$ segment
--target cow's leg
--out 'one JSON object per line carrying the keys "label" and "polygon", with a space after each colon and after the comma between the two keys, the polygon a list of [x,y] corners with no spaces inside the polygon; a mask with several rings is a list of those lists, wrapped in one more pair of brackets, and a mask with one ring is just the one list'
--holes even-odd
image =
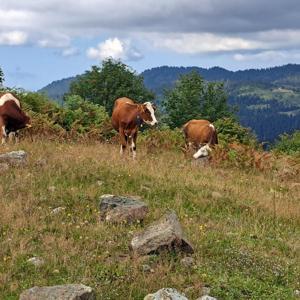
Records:
{"label": "cow's leg", "polygon": [[4,120],[3,121],[2,117],[0,117],[0,129],[2,132],[2,139],[1,143],[2,145],[6,143],[6,137],[7,137],[5,125]]}
{"label": "cow's leg", "polygon": [[11,144],[14,140],[15,143],[17,143],[17,132],[10,132],[8,135],[8,139]]}
{"label": "cow's leg", "polygon": [[124,129],[120,128],[119,131],[120,142],[121,146],[120,151],[120,155],[124,155],[123,154],[126,148],[127,140],[125,134]]}
{"label": "cow's leg", "polygon": [[136,156],[136,144],[137,136],[137,132],[134,132],[132,135],[131,141],[131,145],[130,149],[132,152],[133,157],[135,160]]}

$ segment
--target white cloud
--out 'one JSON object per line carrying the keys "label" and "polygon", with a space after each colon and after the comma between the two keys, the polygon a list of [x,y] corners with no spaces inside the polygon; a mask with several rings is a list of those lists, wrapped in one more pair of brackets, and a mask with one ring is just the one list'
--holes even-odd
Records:
{"label": "white cloud", "polygon": [[300,58],[300,52],[298,51],[261,51],[263,52],[253,53],[238,53],[233,55],[234,60],[241,62],[252,62],[250,61],[257,62],[273,62],[277,64],[280,63],[284,62],[285,63],[290,60],[299,60]]}
{"label": "white cloud", "polygon": [[[1,30],[0,41],[3,44],[21,45],[24,41],[40,47],[47,47],[64,48],[63,55],[69,52],[72,47],[72,41],[77,38],[87,39],[86,37],[97,38],[103,34],[113,36],[123,36],[127,39],[109,39],[102,44],[88,49],[87,54],[90,58],[99,59],[109,56],[130,60],[141,59],[141,53],[126,41],[132,39],[142,41],[150,41],[149,47],[164,48],[178,53],[191,54],[232,51],[251,51],[255,50],[276,51],[282,49],[289,50],[300,47],[300,1],[294,0],[281,0],[272,0],[272,5],[266,0],[225,0],[165,0],[161,1],[145,0],[126,0],[122,1],[114,0],[82,0],[75,2],[71,0],[28,0],[24,1],[16,0],[1,0],[0,9]],[[12,32],[23,32],[23,38],[8,38]]]}
{"label": "white cloud", "polygon": [[26,33],[21,31],[10,31],[8,32],[4,32],[0,33],[0,45],[5,45],[16,46],[25,44],[27,41],[28,37]]}
{"label": "white cloud", "polygon": [[218,35],[209,33],[201,33],[197,34],[191,33],[193,34],[182,34],[160,35],[153,35],[150,38],[156,47],[160,47],[169,49],[174,51],[178,53],[195,54],[209,52],[218,52],[240,50],[250,50],[264,48],[264,44],[262,42],[249,39],[246,39],[239,37]]}
{"label": "white cloud", "polygon": [[92,47],[87,50],[87,56],[92,59],[98,60],[102,60],[110,57],[114,59],[134,60],[138,60],[142,58],[142,54],[135,48],[132,46],[130,41],[128,40],[124,41],[117,38],[110,38],[99,44],[98,43],[97,47]]}
{"label": "white cloud", "polygon": [[73,56],[79,54],[79,50],[78,49],[74,47],[69,47],[71,48],[67,48],[63,50],[61,54],[63,55],[61,56],[68,57]]}

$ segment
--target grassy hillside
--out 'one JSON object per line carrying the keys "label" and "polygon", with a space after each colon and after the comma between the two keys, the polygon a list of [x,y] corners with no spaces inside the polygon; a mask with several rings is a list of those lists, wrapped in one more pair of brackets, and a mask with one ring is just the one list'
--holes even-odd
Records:
{"label": "grassy hillside", "polygon": [[[69,283],[83,283],[94,288],[99,299],[142,299],[148,293],[163,287],[174,287],[183,292],[191,299],[199,298],[203,285],[210,286],[212,295],[220,299],[294,299],[293,291],[300,288],[299,276],[300,272],[300,204],[299,200],[300,186],[299,177],[288,174],[289,167],[283,165],[280,169],[263,173],[235,168],[202,167],[191,162],[180,153],[165,151],[151,155],[146,149],[139,149],[137,161],[119,158],[118,145],[61,143],[44,141],[33,143],[25,141],[17,146],[1,147],[0,152],[16,149],[25,149],[29,155],[28,165],[21,168],[13,168],[3,173],[0,188],[0,299],[18,299],[20,292],[35,285],[49,285]],[[169,253],[132,260],[128,247],[133,234],[157,219],[170,209],[176,211],[188,238],[195,247],[195,267],[187,268],[180,264],[181,254]],[[101,194],[140,195],[150,207],[150,213],[143,224],[116,226],[99,223],[98,199]],[[45,259],[45,265],[36,268],[26,261],[34,255]],[[149,264],[153,272],[143,273],[143,264]],[[54,215],[50,211],[60,206],[66,209]]]}

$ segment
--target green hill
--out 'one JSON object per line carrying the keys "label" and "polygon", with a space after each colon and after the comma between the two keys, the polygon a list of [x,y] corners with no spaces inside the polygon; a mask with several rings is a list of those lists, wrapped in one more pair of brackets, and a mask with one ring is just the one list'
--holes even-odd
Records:
{"label": "green hill", "polygon": [[[172,87],[180,75],[188,73],[195,70],[201,74],[207,81],[220,81],[224,82],[229,98],[229,103],[239,108],[237,114],[242,124],[253,129],[253,130],[261,141],[272,141],[277,138],[279,134],[292,132],[296,129],[300,129],[300,65],[293,64],[289,64],[284,66],[264,69],[253,69],[241,71],[229,71],[225,69],[217,67],[208,69],[196,67],[174,67],[164,66],[146,70],[142,74],[146,87],[154,91],[157,97],[157,102],[160,103],[164,89]],[[68,92],[70,84],[77,77],[71,77],[60,81],[56,81],[41,89],[40,92],[44,92],[57,101],[61,101],[63,94]]]}

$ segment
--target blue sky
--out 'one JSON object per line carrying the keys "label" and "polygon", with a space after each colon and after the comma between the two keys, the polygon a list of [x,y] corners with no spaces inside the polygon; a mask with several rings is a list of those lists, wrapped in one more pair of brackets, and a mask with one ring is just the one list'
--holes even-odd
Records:
{"label": "blue sky", "polygon": [[5,75],[5,85],[25,88],[29,90],[36,90],[53,81],[82,73],[93,65],[98,64],[107,57],[119,58],[138,72],[161,65],[210,67],[219,66],[232,70],[267,67],[292,63],[300,63],[300,1],[296,0],[246,0],[164,0],[158,1],[118,0],[79,0],[75,1],[67,0],[0,0],[0,65]]}

